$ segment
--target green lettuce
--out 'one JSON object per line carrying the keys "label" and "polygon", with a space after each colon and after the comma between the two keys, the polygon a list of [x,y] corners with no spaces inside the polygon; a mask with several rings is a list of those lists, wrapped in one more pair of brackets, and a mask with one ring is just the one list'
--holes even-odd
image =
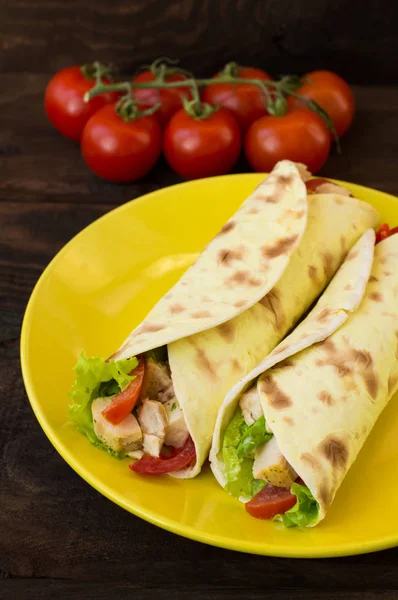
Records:
{"label": "green lettuce", "polygon": [[297,501],[295,505],[283,515],[276,515],[273,520],[282,522],[285,527],[293,527],[297,526],[304,527],[311,525],[318,519],[319,509],[319,505],[308,488],[306,486],[295,483],[293,483],[291,487],[291,493],[297,497]]}
{"label": "green lettuce", "polygon": [[228,493],[236,497],[244,496],[251,497],[261,490],[266,485],[266,481],[254,479],[252,470],[254,453],[255,449],[269,440],[273,436],[265,430],[265,419],[262,415],[253,425],[249,426],[245,423],[242,412],[239,407],[236,413],[226,429],[223,440],[222,453],[227,479],[227,484],[226,488]]}
{"label": "green lettuce", "polygon": [[76,376],[70,395],[72,401],[69,407],[69,418],[75,424],[79,431],[87,437],[91,443],[106,450],[121,459],[126,453],[114,452],[99,440],[95,434],[91,410],[92,401],[98,397],[112,396],[124,390],[135,377],[128,374],[137,366],[138,362],[135,357],[116,361],[112,359],[106,362],[104,358],[87,358],[82,352],[74,368]]}
{"label": "green lettuce", "polygon": [[242,429],[243,433],[238,445],[237,450],[238,457],[243,458],[254,458],[255,449],[259,446],[271,440],[272,434],[266,431],[265,422],[265,417],[263,416],[250,426],[245,425]]}

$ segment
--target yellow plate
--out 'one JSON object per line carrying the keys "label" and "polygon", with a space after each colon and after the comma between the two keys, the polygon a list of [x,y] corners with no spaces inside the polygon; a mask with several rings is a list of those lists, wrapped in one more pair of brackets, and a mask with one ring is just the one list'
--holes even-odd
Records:
{"label": "yellow plate", "polygon": [[[93,446],[67,422],[68,391],[73,379],[72,368],[83,348],[88,355],[108,356],[193,261],[199,252],[262,179],[262,174],[244,174],[198,180],[163,189],[124,205],[96,221],[68,243],[45,270],[30,299],[23,323],[21,353],[24,380],[33,409],[45,433],[61,455],[88,483],[117,504],[147,521],[181,535],[203,542],[240,551],[279,556],[316,557],[356,554],[390,547],[398,544],[398,523],[396,517],[398,502],[398,481],[394,474],[398,468],[398,423],[397,398],[393,399],[384,412],[343,484],[324,522],[318,528],[302,531],[298,529],[280,530],[273,522],[256,520],[247,515],[242,504],[227,495],[213,478],[208,466],[196,480],[184,481],[167,477],[147,478],[132,473],[128,468],[128,461],[117,461]],[[374,205],[380,212],[383,221],[398,225],[398,199],[374,190],[347,184],[356,196]]]}

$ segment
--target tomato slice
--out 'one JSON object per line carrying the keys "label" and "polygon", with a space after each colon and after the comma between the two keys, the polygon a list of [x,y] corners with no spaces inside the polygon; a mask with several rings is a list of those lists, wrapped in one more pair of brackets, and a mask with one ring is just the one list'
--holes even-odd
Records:
{"label": "tomato slice", "polygon": [[290,492],[290,488],[283,488],[267,484],[264,488],[253,497],[250,501],[245,504],[246,511],[253,517],[261,519],[270,519],[279,514],[283,514],[295,505],[297,500],[296,496]]}
{"label": "tomato slice", "polygon": [[398,229],[398,228],[394,228],[393,230],[390,230],[389,225],[386,223],[380,225],[376,235],[376,240],[375,242],[376,244],[385,239],[389,237],[392,233],[396,233]]}
{"label": "tomato slice", "polygon": [[328,180],[323,178],[312,178],[314,179],[307,180],[305,183],[308,192],[312,193],[316,193],[318,188],[319,187],[324,184],[327,184],[332,183]]}
{"label": "tomato slice", "polygon": [[114,425],[118,424],[126,418],[132,411],[139,397],[142,386],[145,370],[145,361],[143,356],[138,356],[138,366],[129,374],[136,376],[125,389],[114,397],[111,404],[102,412],[103,416],[111,423]]}
{"label": "tomato slice", "polygon": [[169,456],[164,456],[154,457],[146,455],[134,463],[129,465],[131,470],[137,473],[152,475],[164,474],[172,472],[178,471],[189,465],[196,456],[195,446],[191,437],[189,436],[185,444],[181,449],[177,449]]}

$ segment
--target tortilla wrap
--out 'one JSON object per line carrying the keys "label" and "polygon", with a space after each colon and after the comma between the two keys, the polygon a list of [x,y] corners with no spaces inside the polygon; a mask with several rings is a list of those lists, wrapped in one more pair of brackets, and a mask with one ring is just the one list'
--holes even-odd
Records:
{"label": "tortilla wrap", "polygon": [[318,517],[313,526],[323,519],[339,487],[383,409],[398,387],[398,274],[396,268],[398,256],[398,235],[393,236],[377,244],[371,272],[362,301],[357,309],[366,275],[369,258],[365,248],[367,233],[351,253],[351,260],[343,266],[312,312],[262,363],[227,395],[218,416],[210,458],[213,472],[221,485],[225,488],[226,480],[221,453],[222,436],[235,411],[242,393],[251,386],[259,375],[256,386],[260,396],[262,410],[283,455],[308,488],[319,505]]}
{"label": "tortilla wrap", "polygon": [[356,199],[335,194],[313,195],[307,198],[306,188],[294,163],[282,161],[246,201],[205,249],[196,262],[155,306],[144,320],[129,336],[113,358],[127,358],[166,344],[175,394],[181,408],[196,451],[196,462],[188,468],[171,474],[176,477],[192,477],[198,474],[210,448],[217,412],[227,391],[258,364],[282,339],[327,285],[349,250],[363,232],[377,224],[378,215],[372,207]]}

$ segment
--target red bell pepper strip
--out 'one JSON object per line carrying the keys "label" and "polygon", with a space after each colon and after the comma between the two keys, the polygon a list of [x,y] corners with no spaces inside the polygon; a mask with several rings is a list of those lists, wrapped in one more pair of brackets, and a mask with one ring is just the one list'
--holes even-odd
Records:
{"label": "red bell pepper strip", "polygon": [[131,470],[137,473],[152,475],[164,474],[172,472],[178,471],[189,465],[196,458],[196,453],[194,444],[192,438],[189,436],[184,446],[180,449],[175,449],[173,453],[169,456],[162,455],[158,457],[154,457],[147,455],[145,455],[134,463],[129,465]]}
{"label": "red bell pepper strip", "polygon": [[145,361],[143,356],[138,356],[138,364],[129,375],[136,376],[125,389],[114,397],[111,404],[103,410],[102,414],[108,421],[114,425],[118,425],[122,421],[129,415],[135,406],[140,394],[142,386],[145,370]]}

